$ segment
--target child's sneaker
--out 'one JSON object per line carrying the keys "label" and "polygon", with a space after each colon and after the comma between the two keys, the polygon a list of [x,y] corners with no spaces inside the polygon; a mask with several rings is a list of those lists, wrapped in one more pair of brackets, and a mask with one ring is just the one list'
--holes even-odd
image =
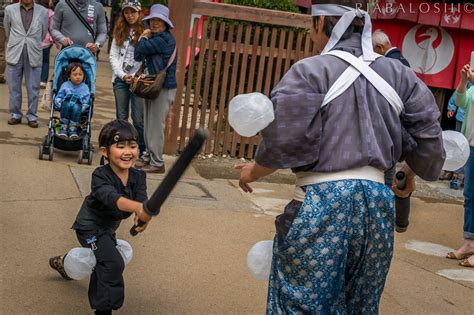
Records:
{"label": "child's sneaker", "polygon": [[69,130],[69,139],[71,140],[75,140],[79,138],[79,136],[77,132],[77,128],[73,127],[72,126]]}
{"label": "child's sneaker", "polygon": [[64,279],[69,280],[74,280],[68,276],[64,268],[64,257],[66,256],[56,256],[49,259],[49,263],[51,268],[56,270]]}
{"label": "child's sneaker", "polygon": [[68,138],[68,131],[67,126],[62,124],[60,127],[60,129],[57,133],[57,135],[59,138],[66,139]]}

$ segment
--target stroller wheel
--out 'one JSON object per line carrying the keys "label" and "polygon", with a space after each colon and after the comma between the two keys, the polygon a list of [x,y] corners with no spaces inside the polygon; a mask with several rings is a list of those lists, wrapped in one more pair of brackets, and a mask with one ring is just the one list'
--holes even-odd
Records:
{"label": "stroller wheel", "polygon": [[50,145],[49,149],[49,153],[48,160],[51,161],[53,160],[54,149],[53,145]]}
{"label": "stroller wheel", "polygon": [[91,165],[93,160],[93,152],[91,151],[89,151],[88,158],[88,165]]}
{"label": "stroller wheel", "polygon": [[41,144],[39,147],[39,160],[43,160],[43,147]]}
{"label": "stroller wheel", "polygon": [[83,162],[83,150],[81,150],[79,151],[78,160],[78,164],[82,164]]}

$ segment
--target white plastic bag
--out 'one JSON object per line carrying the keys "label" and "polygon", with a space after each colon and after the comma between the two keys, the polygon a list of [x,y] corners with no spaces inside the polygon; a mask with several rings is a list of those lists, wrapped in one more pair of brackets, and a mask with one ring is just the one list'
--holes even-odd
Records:
{"label": "white plastic bag", "polygon": [[[95,256],[93,252],[90,248],[82,248],[74,248],[69,251],[66,256],[64,260],[64,268],[68,276],[75,280],[81,280],[89,277],[93,270],[96,264],[96,260]],[[130,262],[133,256],[133,251],[131,246],[128,242],[123,240],[117,239],[117,243],[116,247],[123,259],[126,266]]]}
{"label": "white plastic bag", "polygon": [[247,264],[249,271],[254,278],[258,280],[268,280],[270,275],[273,252],[273,240],[267,240],[258,242],[250,249],[247,255]]}
{"label": "white plastic bag", "polygon": [[92,271],[96,264],[96,259],[91,249],[90,248],[79,248],[74,248],[69,251],[66,256],[64,260],[64,268],[68,276],[75,280],[81,280],[89,277]]}
{"label": "white plastic bag", "polygon": [[459,132],[449,130],[442,132],[443,142],[443,146],[446,154],[446,158],[443,166],[443,170],[450,171],[455,171],[465,165],[469,157],[470,153],[469,143],[468,142],[464,135]]}
{"label": "white plastic bag", "polygon": [[255,92],[256,93],[241,94],[234,97],[229,104],[229,123],[236,132],[242,136],[250,137],[255,135],[269,125],[274,119],[274,112],[273,105],[270,99],[263,94]]}

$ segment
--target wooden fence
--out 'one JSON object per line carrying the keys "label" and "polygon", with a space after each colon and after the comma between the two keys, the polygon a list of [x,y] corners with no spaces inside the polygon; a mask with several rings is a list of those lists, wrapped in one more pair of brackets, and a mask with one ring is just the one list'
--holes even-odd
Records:
{"label": "wooden fence", "polygon": [[[176,154],[183,149],[191,135],[198,127],[203,126],[209,130],[209,138],[203,149],[203,154],[226,155],[240,157],[253,158],[259,139],[259,135],[249,138],[239,136],[227,123],[227,106],[231,98],[241,93],[260,92],[269,96],[271,89],[277,84],[293,63],[303,58],[314,54],[314,47],[305,29],[309,28],[310,17],[305,15],[221,4],[186,1],[193,8],[186,13],[201,14],[207,16],[202,25],[202,36],[198,36],[199,19],[194,19],[191,38],[187,32],[176,33],[178,49],[182,52],[178,62],[177,77],[178,81],[177,96],[167,122],[165,148],[167,154]],[[186,62],[186,55],[183,51],[199,52],[196,58],[190,58],[188,68]],[[246,22],[234,24],[216,18],[238,19]],[[299,27],[304,29],[286,29],[273,25],[261,25],[262,22],[270,23],[294,28]],[[173,3],[178,1],[170,1],[170,11],[173,12]],[[182,24],[186,24],[186,19],[181,16]],[[182,15],[183,4],[179,1]]]}

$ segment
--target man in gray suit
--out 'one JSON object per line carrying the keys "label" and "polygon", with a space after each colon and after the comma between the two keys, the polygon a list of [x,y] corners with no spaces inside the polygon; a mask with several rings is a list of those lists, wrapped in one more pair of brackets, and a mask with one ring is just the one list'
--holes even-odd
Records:
{"label": "man in gray suit", "polygon": [[21,110],[22,96],[22,84],[23,76],[25,76],[26,86],[28,98],[28,110],[26,116],[29,126],[33,128],[38,128],[37,117],[37,111],[42,61],[42,41],[48,30],[48,11],[43,7],[33,3],[33,0],[20,0],[19,3],[9,5],[5,8],[4,23],[7,47],[6,51],[7,73],[7,78],[9,90],[9,107],[10,117],[8,124],[13,125],[20,124],[23,115]]}

